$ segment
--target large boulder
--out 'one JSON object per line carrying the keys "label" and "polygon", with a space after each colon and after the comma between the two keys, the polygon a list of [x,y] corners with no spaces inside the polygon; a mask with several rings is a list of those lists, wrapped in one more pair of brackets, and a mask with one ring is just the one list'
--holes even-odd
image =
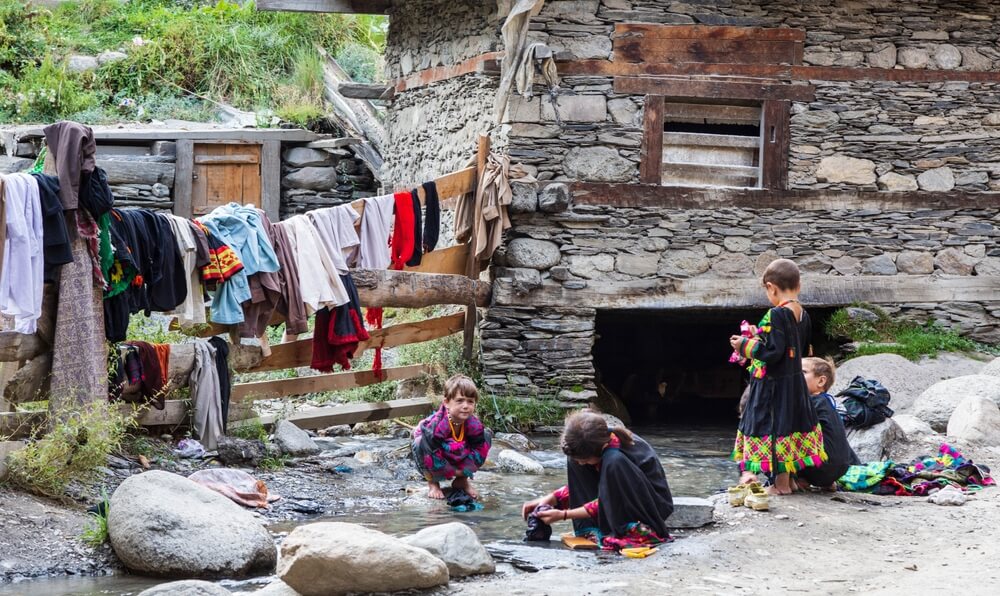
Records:
{"label": "large boulder", "polygon": [[500,470],[507,473],[524,474],[544,474],[544,468],[541,463],[534,460],[529,457],[511,449],[504,449],[495,457],[495,463]]}
{"label": "large boulder", "polygon": [[235,577],[272,569],[276,559],[276,550],[270,534],[253,515],[225,497],[181,476],[163,471],[150,471],[127,478],[111,496],[108,520],[108,531],[112,548],[128,569],[149,575],[167,577]]}
{"label": "large boulder", "polygon": [[979,374],[997,377],[1000,377],[1000,358],[997,358],[985,365]]}
{"label": "large boulder", "polygon": [[1000,445],[1000,409],[994,401],[985,397],[973,395],[962,400],[955,409],[948,422],[947,429],[947,435],[960,441],[964,444],[978,444],[995,446]]}
{"label": "large boulder", "polygon": [[895,414],[893,419],[899,426],[905,434],[908,441],[917,441],[923,438],[936,434],[933,428],[924,421],[914,416],[905,414]]}
{"label": "large boulder", "polygon": [[307,433],[288,420],[280,420],[275,428],[274,435],[274,440],[283,454],[295,457],[304,456],[308,456],[317,454],[321,451],[318,446]]}
{"label": "large boulder", "polygon": [[232,593],[224,587],[214,583],[202,580],[183,580],[161,584],[145,590],[139,593],[138,596],[230,596]]}
{"label": "large boulder", "polygon": [[918,397],[914,404],[912,414],[928,423],[933,429],[939,432],[945,432],[952,414],[960,403],[966,398],[972,396],[986,397],[996,403],[1000,403],[1000,377],[979,374],[959,377],[938,382],[931,386]]}
{"label": "large boulder", "polygon": [[452,578],[464,577],[471,575],[493,573],[496,569],[493,559],[480,542],[473,530],[466,525],[459,522],[452,522],[425,528],[413,535],[402,539],[405,543],[426,550],[436,557],[444,561]]}
{"label": "large boulder", "polygon": [[331,596],[359,592],[389,592],[412,589],[424,589],[447,584],[450,576],[446,564],[423,549],[412,546],[384,533],[355,524],[335,522],[324,522],[299,526],[286,537],[281,546],[281,553],[277,568],[277,576],[289,586],[304,596]]}
{"label": "large boulder", "polygon": [[846,361],[836,370],[835,382],[830,392],[835,395],[846,388],[854,377],[860,376],[866,379],[873,379],[878,381],[889,390],[891,397],[890,407],[897,411],[908,408],[920,394],[937,379],[930,379],[918,365],[896,354],[876,354],[878,355],[863,356]]}
{"label": "large boulder", "polygon": [[891,417],[878,424],[864,429],[849,429],[847,436],[849,444],[863,462],[878,461],[889,459],[894,443],[906,440],[906,435],[900,427]]}

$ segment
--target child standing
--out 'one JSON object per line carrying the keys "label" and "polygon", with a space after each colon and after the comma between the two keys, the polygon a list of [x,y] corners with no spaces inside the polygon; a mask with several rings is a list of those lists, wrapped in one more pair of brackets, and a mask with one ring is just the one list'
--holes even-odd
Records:
{"label": "child standing", "polygon": [[412,448],[418,469],[428,482],[428,497],[435,499],[445,498],[440,483],[444,480],[452,480],[451,488],[464,490],[471,498],[478,498],[478,494],[471,484],[471,478],[485,460],[490,449],[492,435],[474,414],[478,399],[478,391],[473,381],[465,375],[454,375],[445,382],[444,398],[441,408],[425,419],[414,429]]}
{"label": "child standing", "polygon": [[802,369],[810,396],[811,404],[817,416],[822,430],[824,451],[828,454],[828,460],[819,468],[807,468],[799,473],[798,483],[801,489],[807,488],[809,484],[831,490],[836,490],[835,482],[846,472],[850,465],[860,465],[860,461],[848,442],[845,427],[836,410],[836,404],[832,396],[827,392],[834,382],[835,372],[833,364],[825,359],[810,357],[803,359]]}
{"label": "child standing", "polygon": [[775,474],[774,485],[768,488],[770,494],[791,494],[789,474],[819,465],[828,458],[823,450],[822,430],[808,400],[808,391],[802,371],[802,356],[809,348],[811,335],[809,318],[799,302],[800,276],[797,264],[787,259],[779,259],[770,263],[764,273],[762,282],[772,307],[761,320],[755,337],[731,336],[730,342],[733,349],[751,361],[748,368],[752,374],[749,397],[739,427],[732,458],[740,463],[741,483],[754,481],[758,473]]}

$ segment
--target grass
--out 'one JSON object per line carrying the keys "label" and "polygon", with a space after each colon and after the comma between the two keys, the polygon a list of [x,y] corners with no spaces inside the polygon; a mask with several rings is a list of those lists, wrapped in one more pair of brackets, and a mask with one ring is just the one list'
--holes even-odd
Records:
{"label": "grass", "polygon": [[237,426],[231,427],[229,432],[230,436],[246,440],[259,440],[266,443],[269,434],[259,419],[254,418],[243,421]]}
{"label": "grass", "polygon": [[186,335],[177,331],[170,330],[165,319],[150,318],[139,315],[134,315],[130,317],[126,335],[129,341],[144,341],[150,343],[181,343],[187,339]]}
{"label": "grass", "polygon": [[107,516],[109,509],[109,497],[106,490],[102,490],[102,499],[98,507],[98,513],[91,512],[88,522],[81,534],[80,538],[84,543],[93,548],[99,547],[103,544],[108,541],[108,520]]}
{"label": "grass", "polygon": [[849,316],[846,309],[839,309],[832,314],[826,325],[826,332],[830,337],[846,338],[859,343],[858,349],[849,357],[887,353],[895,353],[914,362],[923,356],[935,356],[941,352],[978,352],[997,353],[997,347],[985,345],[960,336],[957,332],[943,327],[933,322],[922,325],[911,321],[901,320],[890,316],[879,308],[864,304],[853,305],[874,312],[877,320],[871,321]]}

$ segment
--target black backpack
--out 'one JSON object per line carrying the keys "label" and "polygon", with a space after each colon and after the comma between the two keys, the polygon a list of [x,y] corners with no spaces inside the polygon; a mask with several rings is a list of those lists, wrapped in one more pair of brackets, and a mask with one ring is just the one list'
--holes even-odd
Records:
{"label": "black backpack", "polygon": [[837,394],[837,397],[843,398],[842,407],[837,410],[847,428],[866,428],[881,423],[887,418],[893,416],[894,412],[888,405],[891,398],[889,391],[879,382],[858,376],[854,378],[846,389]]}

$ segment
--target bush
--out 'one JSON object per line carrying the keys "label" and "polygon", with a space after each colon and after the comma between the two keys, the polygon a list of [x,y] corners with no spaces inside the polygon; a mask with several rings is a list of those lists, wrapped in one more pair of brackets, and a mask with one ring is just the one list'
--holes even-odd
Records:
{"label": "bush", "polygon": [[92,548],[96,548],[108,541],[108,523],[109,497],[106,490],[102,490],[102,499],[97,507],[98,511],[90,513],[90,518],[80,537],[83,542]]}
{"label": "bush", "polygon": [[371,47],[357,42],[349,42],[344,44],[336,54],[335,58],[342,68],[357,82],[372,83],[383,79],[384,60],[381,54]]}
{"label": "bush", "polygon": [[56,63],[51,55],[47,55],[38,66],[29,65],[21,70],[21,75],[3,98],[4,108],[15,120],[22,122],[49,122],[57,120],[64,114],[79,112],[96,106],[99,100],[95,94],[86,90],[81,77],[67,71],[65,63]]}
{"label": "bush", "polygon": [[23,449],[10,455],[8,460],[9,468],[8,482],[36,494],[55,498],[63,496],[67,486],[71,481],[89,482],[98,479],[98,469],[106,465],[108,455],[119,448],[130,425],[134,424],[129,416],[122,415],[118,409],[104,401],[98,401],[82,407],[77,411],[54,413],[58,418],[64,420],[42,438],[29,444]]}
{"label": "bush", "polygon": [[19,0],[0,0],[0,72],[7,71],[17,73],[25,66],[34,64],[38,56],[44,55],[46,50],[46,40],[38,22],[44,19],[45,11],[39,11],[29,4]]}

